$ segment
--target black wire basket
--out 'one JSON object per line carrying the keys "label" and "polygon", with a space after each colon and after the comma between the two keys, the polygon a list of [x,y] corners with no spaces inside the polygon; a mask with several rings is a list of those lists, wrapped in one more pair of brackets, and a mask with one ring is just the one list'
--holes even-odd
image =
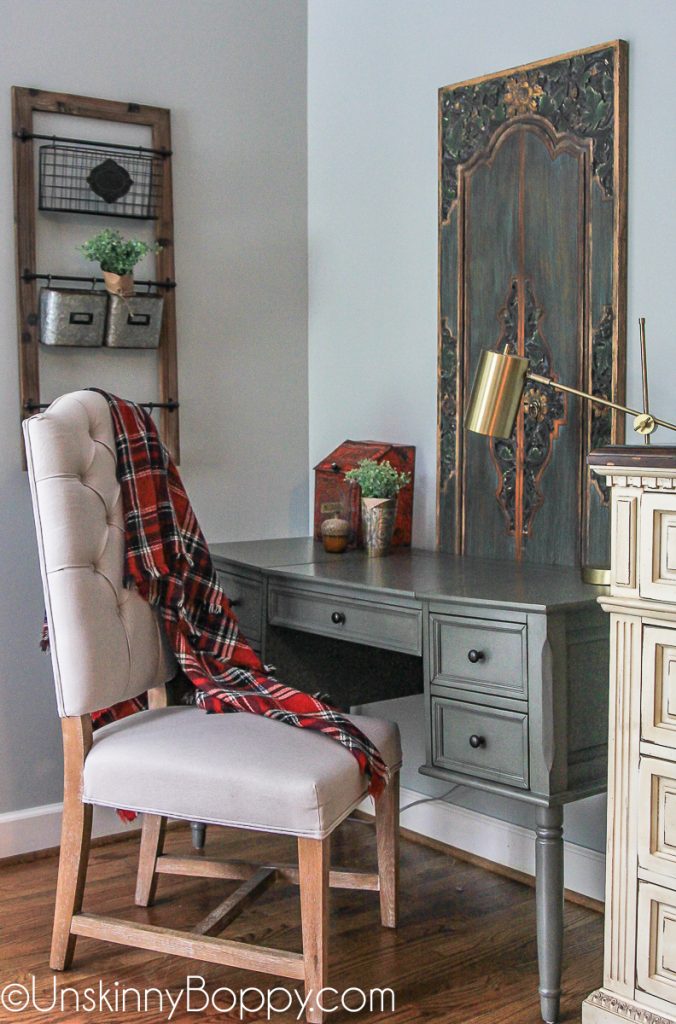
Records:
{"label": "black wire basket", "polygon": [[142,148],[93,147],[53,143],[39,147],[39,210],[89,214],[147,220],[157,219],[161,195],[162,173],[162,156]]}

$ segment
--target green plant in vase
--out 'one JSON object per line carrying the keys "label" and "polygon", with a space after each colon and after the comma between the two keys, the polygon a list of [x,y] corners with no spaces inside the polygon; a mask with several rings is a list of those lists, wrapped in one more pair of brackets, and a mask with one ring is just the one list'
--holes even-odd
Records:
{"label": "green plant in vase", "polygon": [[388,460],[380,462],[370,459],[363,459],[357,467],[345,473],[345,480],[358,484],[361,490],[362,526],[365,548],[369,556],[378,557],[385,555],[389,549],[394,528],[397,496],[400,490],[410,483],[411,478],[409,473],[397,471]]}
{"label": "green plant in vase", "polygon": [[162,247],[157,243],[148,243],[139,239],[125,239],[119,231],[106,228],[77,248],[86,259],[99,263],[107,290],[112,294],[129,297],[134,295],[133,269],[149,252],[158,253]]}

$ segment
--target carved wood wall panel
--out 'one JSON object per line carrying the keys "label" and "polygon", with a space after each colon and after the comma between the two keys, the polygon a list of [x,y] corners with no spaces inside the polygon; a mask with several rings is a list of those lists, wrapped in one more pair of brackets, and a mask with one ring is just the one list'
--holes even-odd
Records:
{"label": "carved wood wall panel", "polygon": [[508,350],[528,357],[532,370],[617,401],[624,401],[626,254],[626,44],[619,41],[440,90],[439,380],[438,539],[442,551],[561,564],[602,563],[608,561],[608,497],[586,468],[584,457],[591,447],[623,440],[624,421],[612,413],[539,386],[539,413],[520,412],[512,439],[497,441],[464,432],[462,420],[465,402],[482,348]]}

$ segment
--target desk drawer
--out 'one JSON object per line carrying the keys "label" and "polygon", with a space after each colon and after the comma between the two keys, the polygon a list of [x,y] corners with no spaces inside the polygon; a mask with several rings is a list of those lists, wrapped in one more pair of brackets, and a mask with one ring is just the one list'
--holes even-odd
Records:
{"label": "desk drawer", "polygon": [[218,570],[219,580],[226,595],[233,604],[233,611],[237,616],[242,632],[248,641],[261,640],[262,610],[262,582],[228,572]]}
{"label": "desk drawer", "polygon": [[640,761],[639,776],[638,831],[638,850],[639,864],[643,867],[668,877],[673,885],[676,874],[676,763],[644,756]]}
{"label": "desk drawer", "polygon": [[432,696],[432,762],[438,767],[496,781],[520,788],[528,788],[528,720],[526,714],[485,707],[445,698]]}
{"label": "desk drawer", "polygon": [[676,999],[676,892],[658,885],[640,881],[638,889],[638,909],[636,963],[638,987],[647,993],[673,1003]]}
{"label": "desk drawer", "polygon": [[644,493],[641,500],[640,523],[640,551],[639,592],[641,597],[663,601],[676,602],[676,494],[659,493]]}
{"label": "desk drawer", "polygon": [[525,624],[445,615],[432,613],[430,618],[431,666],[431,681],[451,683],[454,687],[474,692],[527,700],[527,628]]}
{"label": "desk drawer", "polygon": [[641,735],[642,739],[676,749],[676,629],[645,625],[643,633],[642,679],[641,692]]}
{"label": "desk drawer", "polygon": [[336,637],[357,643],[417,655],[421,655],[421,610],[402,606],[379,604],[341,596],[332,591],[307,591],[280,583],[270,583],[268,593],[268,619],[271,624],[300,630],[320,635]]}

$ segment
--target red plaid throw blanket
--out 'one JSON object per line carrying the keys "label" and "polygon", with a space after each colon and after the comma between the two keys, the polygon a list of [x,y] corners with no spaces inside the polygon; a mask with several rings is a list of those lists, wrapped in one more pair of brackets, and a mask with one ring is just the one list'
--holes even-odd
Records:
{"label": "red plaid throw blanket", "polygon": [[[293,726],[316,730],[347,747],[369,780],[369,793],[377,796],[387,780],[387,769],[376,747],[354,724],[321,700],[276,681],[246,641],[217,578],[206,543],[177,470],[148,413],[138,406],[100,391],[108,401],[113,419],[125,525],[125,584],[134,585],[142,596],[158,610],[169,644],[184,675],[196,687],[196,704],[210,713],[237,711],[262,715]],[[134,699],[93,715],[97,726],[122,717],[145,705]]]}

